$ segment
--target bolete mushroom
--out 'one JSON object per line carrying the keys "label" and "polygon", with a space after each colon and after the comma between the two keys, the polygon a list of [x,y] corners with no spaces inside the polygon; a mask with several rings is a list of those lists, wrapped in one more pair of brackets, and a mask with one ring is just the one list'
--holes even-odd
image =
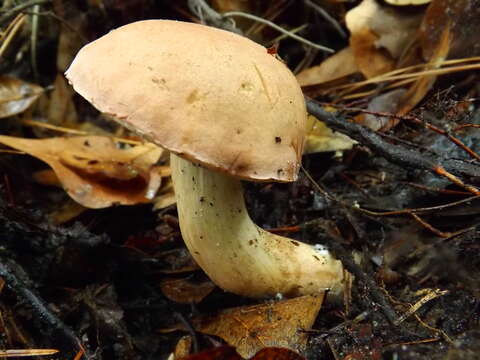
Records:
{"label": "bolete mushroom", "polygon": [[82,48],[66,73],[75,90],[102,112],[110,114],[116,121],[171,152],[171,164],[182,236],[194,259],[217,285],[230,292],[251,297],[267,297],[280,293],[288,296],[319,293],[327,289],[338,292],[343,286],[346,277],[341,264],[327,250],[317,250],[312,246],[267,232],[253,223],[246,210],[240,180],[289,182],[296,179],[300,164],[305,134],[306,111],[303,95],[295,78],[283,63],[268,53],[265,48],[239,35],[197,24],[164,20],[148,20],[130,24],[117,29]]}

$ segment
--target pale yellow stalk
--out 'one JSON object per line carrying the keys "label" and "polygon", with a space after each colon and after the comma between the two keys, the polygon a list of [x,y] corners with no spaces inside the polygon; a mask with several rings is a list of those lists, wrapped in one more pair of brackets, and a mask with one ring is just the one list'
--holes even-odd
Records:
{"label": "pale yellow stalk", "polygon": [[172,174],[182,235],[187,246],[195,260],[213,281],[220,287],[232,293],[250,297],[267,297],[279,294],[290,296],[310,294],[319,294],[328,289],[337,294],[343,289],[346,277],[341,262],[336,260],[325,250],[318,251],[313,246],[267,232],[252,222],[245,206],[241,182],[237,179],[217,172],[212,171],[172,154],[171,159]]}

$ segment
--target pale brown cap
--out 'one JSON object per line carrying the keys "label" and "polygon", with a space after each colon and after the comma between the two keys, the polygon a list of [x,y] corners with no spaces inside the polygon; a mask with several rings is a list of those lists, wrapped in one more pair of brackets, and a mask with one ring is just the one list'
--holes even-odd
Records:
{"label": "pale brown cap", "polygon": [[78,92],[102,112],[112,115],[117,121],[155,143],[183,157],[217,171],[222,171],[241,178],[260,181],[295,181],[299,169],[305,136],[306,112],[304,98],[296,79],[283,63],[267,52],[265,48],[241,36],[221,30],[197,24],[165,20],[148,20],[132,23],[117,29],[82,48],[67,71],[66,76]]}

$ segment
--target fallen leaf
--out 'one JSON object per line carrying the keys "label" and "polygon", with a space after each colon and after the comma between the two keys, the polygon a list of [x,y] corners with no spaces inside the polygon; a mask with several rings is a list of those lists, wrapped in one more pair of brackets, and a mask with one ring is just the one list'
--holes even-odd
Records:
{"label": "fallen leaf", "polygon": [[43,88],[37,85],[23,81],[11,76],[4,75],[0,75],[0,118],[6,118],[21,113],[31,106],[39,97],[43,92]]}
{"label": "fallen leaf", "polygon": [[359,71],[351,48],[347,47],[328,58],[319,65],[306,69],[296,75],[298,81],[301,86],[309,86],[322,84],[334,80],[349,76]]}
{"label": "fallen leaf", "polygon": [[44,139],[28,139],[5,136],[0,136],[0,142],[18,150],[23,151],[47,163],[55,172],[65,190],[76,201],[86,207],[93,208],[102,208],[117,204],[128,205],[147,202],[153,198],[161,183],[161,176],[154,166],[164,150],[152,144],[146,144],[133,147],[119,147],[117,143],[109,137],[95,136],[63,137]]}
{"label": "fallen leaf", "polygon": [[58,186],[58,187],[62,186],[61,183],[56,174],[52,169],[42,169],[44,170],[37,171],[32,174],[33,179],[40,184],[47,186]]}
{"label": "fallen leaf", "polygon": [[[419,77],[409,88],[400,101],[399,109],[398,109],[397,114],[401,115],[406,114],[416,106],[425,96],[430,90],[437,79],[437,75],[430,75],[426,74]],[[443,36],[440,38],[428,64],[425,65],[424,70],[431,70],[438,69],[446,59],[450,49],[451,35],[450,26],[446,25],[443,30]]]}
{"label": "fallen leaf", "polygon": [[56,207],[54,211],[49,213],[49,218],[53,223],[58,225],[63,224],[72,220],[80,215],[88,209],[77,202],[70,199],[69,198],[66,202]]}
{"label": "fallen leaf", "polygon": [[422,52],[425,60],[430,61],[435,55],[437,51],[438,45],[444,35],[444,30],[448,25],[450,29],[450,45],[449,58],[454,59],[471,57],[480,55],[480,43],[479,39],[480,23],[480,0],[433,0],[427,9],[426,13],[421,25],[419,33],[419,37],[422,48]]}
{"label": "fallen leaf", "polygon": [[193,340],[191,336],[190,335],[186,335],[186,336],[181,337],[178,341],[175,347],[174,353],[174,359],[179,359],[187,356],[191,353],[190,352],[192,345]]}
{"label": "fallen leaf", "polygon": [[170,176],[170,170],[166,171],[162,171],[162,177],[167,177],[167,179],[160,189],[157,193],[157,196],[153,200],[153,205],[154,203],[153,210],[159,210],[165,208],[172,205],[176,203],[176,200],[174,190],[173,183]]}
{"label": "fallen leaf", "polygon": [[179,360],[243,360],[237,353],[233,347],[229,346],[222,346],[215,348],[209,349],[199,353],[178,359]]}
{"label": "fallen leaf", "polygon": [[211,2],[213,7],[218,11],[221,13],[231,11],[241,11],[248,12],[252,11],[251,0],[212,0]]}
{"label": "fallen leaf", "polygon": [[251,360],[306,360],[297,353],[289,349],[285,348],[269,347],[270,348],[265,348],[259,351]]}
{"label": "fallen leaf", "polygon": [[201,270],[196,262],[193,259],[188,251],[184,248],[179,248],[159,253],[156,257],[159,261],[159,263],[165,265],[158,271],[165,274],[178,274]]}
{"label": "fallen leaf", "polygon": [[322,122],[318,120],[313,116],[309,114],[307,121],[307,129],[309,129],[306,137],[306,141],[304,153],[306,154],[310,153],[334,151],[339,151],[351,149],[356,142],[347,136],[338,132],[335,132],[330,129]]}
{"label": "fallen leaf", "polygon": [[199,303],[209,294],[213,291],[216,286],[209,280],[198,282],[191,281],[187,278],[169,278],[161,280],[160,287],[163,294],[169,299],[178,303],[189,304]]}
{"label": "fallen leaf", "polygon": [[[403,89],[396,89],[376,96],[371,99],[368,105],[367,110],[371,112],[383,112],[385,113],[396,114],[401,104],[401,101],[408,90]],[[360,116],[355,118],[357,122],[366,126],[375,131],[382,129],[383,131],[387,131],[394,125],[391,117],[378,116],[370,114],[361,114]]]}
{"label": "fallen leaf", "polygon": [[395,8],[383,5],[375,0],[364,0],[359,5],[349,11],[346,15],[346,24],[351,34],[350,41],[350,45],[354,54],[356,63],[365,77],[370,78],[382,74],[391,70],[395,67],[396,60],[401,56],[414,38],[421,21],[423,14],[421,10],[416,13],[406,13],[399,11]]}
{"label": "fallen leaf", "polygon": [[211,335],[218,336],[234,347],[241,356],[247,358],[252,356],[261,349],[272,346],[289,348],[300,352],[306,347],[307,335],[305,330],[309,330],[313,324],[323,301],[323,297],[302,296],[298,298],[247,307],[234,308],[221,311],[215,315],[201,317],[193,320],[193,325],[197,331]]}
{"label": "fallen leaf", "polygon": [[[233,347],[229,346],[223,346],[215,348],[209,349],[205,351],[179,359],[177,360],[242,360],[244,359],[237,353]],[[254,360],[306,360],[302,356],[291,350],[285,348],[269,347],[261,350],[254,356],[249,359]]]}

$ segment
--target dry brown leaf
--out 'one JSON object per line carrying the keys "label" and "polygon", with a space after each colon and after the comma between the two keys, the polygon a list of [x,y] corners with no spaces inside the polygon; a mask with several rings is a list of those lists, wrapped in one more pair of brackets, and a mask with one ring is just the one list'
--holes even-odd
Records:
{"label": "dry brown leaf", "polygon": [[173,183],[170,177],[171,172],[169,166],[167,170],[161,170],[162,177],[167,177],[167,180],[163,183],[161,189],[157,192],[157,196],[153,200],[154,210],[159,210],[167,207],[172,205],[176,203],[176,200],[174,190]]}
{"label": "dry brown leaf", "polygon": [[209,280],[198,282],[191,281],[187,278],[168,278],[161,281],[160,286],[163,294],[169,299],[178,303],[187,304],[199,303],[215,288],[215,284]]}
{"label": "dry brown leaf", "polygon": [[45,162],[54,170],[62,185],[70,196],[85,207],[94,208],[102,208],[117,204],[128,205],[147,202],[153,198],[161,183],[161,176],[153,165],[157,162],[164,150],[152,144],[148,144],[125,148],[121,148],[110,137],[95,136],[63,137],[44,139],[28,139],[5,136],[0,136],[0,142],[18,150],[23,151]]}
{"label": "dry brown leaf", "polygon": [[188,356],[190,353],[193,341],[192,337],[189,335],[187,335],[180,338],[177,343],[173,354],[174,355],[174,359],[179,359]]}
{"label": "dry brown leaf", "polygon": [[[402,99],[407,91],[403,89],[396,89],[376,96],[372,98],[368,105],[367,110],[371,112],[381,112],[395,114],[399,108]],[[362,114],[356,117],[356,122],[360,123],[375,131],[382,129],[384,131],[388,130],[393,125],[390,117],[377,116],[370,114]]]}
{"label": "dry brown leaf", "polygon": [[331,56],[324,61],[319,65],[306,69],[296,75],[298,81],[301,86],[306,86],[317,85],[334,80],[349,76],[359,71],[351,48],[348,47]]}
{"label": "dry brown leaf", "polygon": [[423,14],[422,10],[417,13],[405,13],[391,7],[383,5],[375,0],[363,0],[361,4],[349,11],[346,15],[346,24],[351,33],[350,41],[350,45],[353,51],[357,65],[366,78],[370,78],[384,73],[393,69],[396,61],[404,52],[414,38],[421,21]]}
{"label": "dry brown leaf", "polygon": [[175,358],[175,360],[243,360],[237,353],[233,347],[229,346],[221,346],[202,351],[202,352],[185,357],[179,358],[180,359]]}
{"label": "dry brown leaf", "polygon": [[419,36],[424,58],[428,61],[435,55],[438,45],[441,41],[446,26],[449,26],[451,31],[451,43],[449,55],[449,59],[466,58],[480,55],[480,43],[479,39],[480,23],[480,0],[433,0],[427,10],[420,29]]}
{"label": "dry brown leaf", "polygon": [[308,130],[304,152],[306,154],[310,153],[334,151],[340,151],[350,149],[356,142],[347,136],[338,132],[335,132],[330,129],[322,122],[318,120],[313,116],[309,114],[307,122],[307,128]]}
{"label": "dry brown leaf", "polygon": [[43,92],[43,88],[37,85],[23,81],[13,77],[5,75],[0,75],[0,118],[6,118],[23,112],[35,102]]}
{"label": "dry brown leaf", "polygon": [[265,348],[259,351],[251,360],[306,360],[297,353],[291,350],[284,348],[269,347],[271,348]]}
{"label": "dry brown leaf", "polygon": [[212,0],[211,2],[213,7],[218,11],[221,13],[231,11],[240,11],[251,12],[252,8],[251,6],[252,1],[250,0]]}
{"label": "dry brown leaf", "polygon": [[207,316],[193,320],[193,324],[196,330],[206,334],[218,336],[234,347],[242,357],[249,358],[265,347],[275,346],[288,348],[298,351],[302,351],[306,345],[307,335],[303,330],[309,330],[313,324],[323,301],[323,297],[302,296],[302,297],[277,302],[245,307],[235,308],[224,310],[213,316]]}
{"label": "dry brown leaf", "polygon": [[[412,85],[404,95],[400,101],[399,109],[398,109],[397,114],[401,115],[406,114],[416,106],[425,96],[430,90],[437,79],[437,75],[422,75]],[[425,70],[429,70],[438,69],[446,59],[450,49],[451,37],[450,26],[447,25],[443,30],[443,34],[438,43],[429,63],[425,66]]]}
{"label": "dry brown leaf", "polygon": [[[234,348],[229,346],[223,346],[211,349],[192,355],[182,358],[175,358],[175,360],[241,360],[245,359],[238,355]],[[302,356],[291,350],[284,348],[271,347],[269,348],[265,348],[261,350],[254,356],[249,359],[254,360],[306,360]]]}
{"label": "dry brown leaf", "polygon": [[51,222],[58,225],[63,224],[72,220],[80,215],[88,209],[76,202],[70,199],[62,204],[52,212],[48,214],[49,218]]}
{"label": "dry brown leaf", "polygon": [[186,248],[179,248],[157,254],[156,257],[160,263],[165,266],[157,271],[166,274],[179,274],[191,272],[200,270],[200,268],[196,262],[195,262]]}

